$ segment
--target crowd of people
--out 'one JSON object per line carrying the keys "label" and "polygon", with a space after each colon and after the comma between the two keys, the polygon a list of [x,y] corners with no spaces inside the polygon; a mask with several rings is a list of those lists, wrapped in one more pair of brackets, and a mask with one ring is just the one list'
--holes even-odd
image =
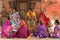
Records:
{"label": "crowd of people", "polygon": [[20,16],[18,11],[17,13],[14,9],[13,13],[12,11],[8,17],[6,17],[6,19],[3,24],[2,26],[2,30],[1,37],[4,38],[27,38],[31,37],[42,38],[60,38],[60,24],[59,20],[56,19],[54,22],[55,25],[54,30],[53,32],[51,27],[53,26],[51,22],[51,19],[49,17],[45,17],[47,16],[43,13],[45,12],[40,12],[38,19],[37,19],[36,15],[37,16],[35,12],[32,10],[30,9],[32,8],[30,8],[27,13],[26,15],[27,21],[23,20],[25,19],[20,19]]}

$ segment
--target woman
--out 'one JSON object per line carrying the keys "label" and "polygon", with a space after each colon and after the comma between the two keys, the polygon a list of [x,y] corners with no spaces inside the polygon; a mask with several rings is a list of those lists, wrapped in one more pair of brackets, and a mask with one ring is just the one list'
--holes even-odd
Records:
{"label": "woman", "polygon": [[2,37],[7,38],[9,38],[13,28],[10,23],[9,17],[5,22],[2,27]]}
{"label": "woman", "polygon": [[54,24],[55,24],[54,32],[52,34],[51,32],[51,37],[54,38],[60,38],[60,31],[59,20],[55,20]]}
{"label": "woman", "polygon": [[19,17],[20,19],[19,13],[14,10],[14,14],[11,15],[11,23],[14,29],[12,30],[17,30],[18,26],[20,22]]}
{"label": "woman", "polygon": [[29,8],[29,11],[27,13],[27,24],[30,31],[33,32],[33,31],[36,26],[36,15],[34,11],[33,12],[31,8]]}
{"label": "woman", "polygon": [[44,25],[46,25],[47,26],[50,21],[50,18],[46,17],[44,13],[42,11],[39,15],[39,21],[43,21],[42,20],[44,21]]}
{"label": "woman", "polygon": [[46,26],[44,25],[42,21],[40,21],[40,25],[38,25],[37,29],[35,29],[33,34],[35,37],[44,38],[48,37]]}
{"label": "woman", "polygon": [[27,38],[30,34],[30,32],[27,26],[28,25],[26,25],[24,20],[22,20],[19,25],[17,32],[14,33],[13,31],[12,37],[23,38]]}

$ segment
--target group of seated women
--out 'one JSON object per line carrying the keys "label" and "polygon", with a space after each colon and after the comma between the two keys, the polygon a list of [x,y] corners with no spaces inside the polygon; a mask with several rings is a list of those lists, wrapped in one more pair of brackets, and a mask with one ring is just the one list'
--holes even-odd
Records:
{"label": "group of seated women", "polygon": [[[41,20],[39,23],[39,25],[37,25],[35,29],[34,28],[33,32],[30,31],[25,21],[24,20],[20,20],[18,27],[15,29],[13,26],[14,24],[11,22],[12,21],[8,19],[10,18],[7,18],[2,27],[2,33],[1,37],[4,38],[23,38],[34,37],[38,38],[36,37],[41,38],[49,38],[47,37],[54,38],[60,38],[60,29],[59,20],[55,20],[54,25],[55,23],[54,32],[50,31],[49,32],[49,28],[52,26],[51,23],[50,21],[47,26],[45,24],[44,26],[44,21]],[[31,36],[31,34],[32,34],[32,35]],[[12,25],[12,24],[13,24],[13,25]]]}

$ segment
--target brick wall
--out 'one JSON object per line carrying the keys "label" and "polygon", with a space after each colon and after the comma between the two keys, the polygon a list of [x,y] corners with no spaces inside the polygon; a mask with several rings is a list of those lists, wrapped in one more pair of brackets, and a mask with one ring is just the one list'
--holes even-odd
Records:
{"label": "brick wall", "polygon": [[[41,10],[45,9],[45,10],[47,14],[47,16],[48,14],[50,18],[55,19],[60,19],[60,0],[44,0],[44,2],[42,2],[42,5],[40,2],[36,2],[35,9],[34,8],[35,12],[38,12],[38,14]],[[8,0],[3,0],[5,1],[4,4],[5,7],[8,12],[10,10],[9,1]],[[11,1],[12,0],[10,0],[10,1]],[[42,9],[42,8],[43,8],[44,9]]]}
{"label": "brick wall", "polygon": [[50,18],[55,19],[60,19],[60,0],[44,0],[44,2],[42,2],[42,4],[38,2],[36,2],[35,10],[36,12],[40,12],[41,8],[42,8],[43,11],[45,8],[46,13],[45,14],[49,15]]}

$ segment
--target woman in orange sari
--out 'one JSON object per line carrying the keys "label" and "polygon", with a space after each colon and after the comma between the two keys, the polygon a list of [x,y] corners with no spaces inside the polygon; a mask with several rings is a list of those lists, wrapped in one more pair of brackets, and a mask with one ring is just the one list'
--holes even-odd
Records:
{"label": "woman in orange sari", "polygon": [[34,11],[30,8],[29,11],[28,10],[26,17],[27,15],[27,24],[30,31],[33,32],[33,31],[36,26],[36,15]]}

